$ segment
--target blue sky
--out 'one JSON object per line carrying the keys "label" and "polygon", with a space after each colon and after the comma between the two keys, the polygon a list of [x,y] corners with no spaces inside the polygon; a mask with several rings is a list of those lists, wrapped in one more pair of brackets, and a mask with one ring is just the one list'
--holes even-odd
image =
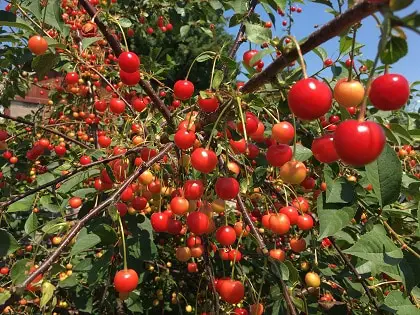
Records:
{"label": "blue sky", "polygon": [[[292,13],[295,21],[292,27],[292,34],[299,40],[307,36],[315,30],[314,25],[322,25],[333,18],[332,14],[325,12],[327,6],[307,1],[305,5],[299,4],[295,4],[303,9],[301,13]],[[420,55],[420,36],[409,30],[405,30],[408,40],[408,54],[393,65],[391,72],[404,74],[410,82],[420,81],[420,67],[417,62]],[[362,27],[358,30],[357,37],[357,41],[366,45],[360,50],[363,54],[363,58],[374,59],[377,49],[380,32],[376,25],[375,21],[371,16],[362,21]],[[308,66],[308,75],[317,71],[322,67],[322,63],[319,57],[312,53],[305,54],[305,60]],[[334,60],[338,55],[338,37],[337,37],[325,43],[321,46],[328,51],[330,57]],[[285,36],[285,28],[281,24],[283,18],[276,14],[276,28],[272,27],[273,35],[280,37]],[[420,1],[415,1],[412,5],[405,9],[398,12],[398,16],[405,16],[415,11],[420,11]],[[269,18],[262,7],[259,4],[255,12],[261,15],[264,21],[269,21]],[[241,59],[243,54],[249,47],[248,43],[242,45],[237,55]],[[229,33],[237,35],[238,27],[228,28]],[[233,12],[228,11],[225,17],[230,17]],[[325,70],[326,75],[331,75],[330,70]],[[253,48],[260,49],[259,46],[253,45]],[[264,60],[266,65],[271,59]]]}

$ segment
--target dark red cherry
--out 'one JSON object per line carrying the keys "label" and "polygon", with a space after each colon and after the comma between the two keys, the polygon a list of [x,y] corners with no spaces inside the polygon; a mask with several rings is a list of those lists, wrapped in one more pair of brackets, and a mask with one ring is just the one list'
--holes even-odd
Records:
{"label": "dark red cherry", "polygon": [[288,94],[288,102],[290,110],[299,118],[303,120],[313,120],[319,118],[325,114],[330,110],[332,103],[332,93],[328,85],[322,82],[312,78],[307,78],[299,81],[293,85]]}
{"label": "dark red cherry", "polygon": [[140,64],[140,60],[138,56],[135,53],[131,52],[124,52],[119,56],[118,61],[121,70],[126,71],[124,72],[131,73],[136,72],[139,68]]}
{"label": "dark red cherry", "polygon": [[318,138],[314,139],[312,145],[311,149],[315,158],[320,162],[325,163],[331,163],[337,161],[339,158],[334,145],[334,134],[328,134]]}
{"label": "dark red cherry", "polygon": [[174,140],[175,143],[180,149],[184,150],[188,149],[192,147],[196,139],[196,134],[192,131],[188,131],[185,129],[180,129],[175,133]]}
{"label": "dark red cherry", "polygon": [[191,156],[191,163],[194,169],[195,169],[203,173],[209,173],[213,171],[216,167],[217,163],[217,156],[212,150],[200,148],[196,148],[193,152]]}
{"label": "dark red cherry", "polygon": [[395,110],[399,109],[404,106],[407,102],[409,98],[410,93],[410,89],[408,81],[402,75],[396,74],[385,74],[380,76],[373,81],[371,87],[369,94],[369,98],[372,104],[377,108],[381,110]]}
{"label": "dark red cherry", "polygon": [[174,88],[174,94],[177,99],[184,100],[191,98],[194,92],[194,87],[193,83],[187,80],[180,80],[175,83]]}
{"label": "dark red cherry", "polygon": [[348,120],[343,122],[337,127],[334,138],[334,145],[337,153],[341,160],[346,163],[355,166],[362,166],[370,163],[377,159],[384,147],[386,141],[385,132],[379,124],[371,121],[365,121],[361,122],[356,120]]}
{"label": "dark red cherry", "polygon": [[166,213],[158,212],[153,214],[152,213],[151,220],[152,228],[157,232],[166,232],[168,228],[169,217]]}
{"label": "dark red cherry", "polygon": [[269,164],[276,167],[280,167],[284,164],[292,159],[293,154],[291,149],[290,146],[283,144],[279,144],[277,145],[273,145],[268,148],[266,155],[267,160]]}
{"label": "dark red cherry", "polygon": [[77,73],[75,72],[71,72],[67,73],[67,74],[65,78],[66,83],[69,84],[74,84],[78,83],[79,77]]}
{"label": "dark red cherry", "polygon": [[252,67],[258,62],[256,62],[253,64],[250,63],[251,59],[259,52],[256,50],[248,50],[250,51],[246,51],[243,56],[243,60],[244,64],[245,64],[250,67]]}
{"label": "dark red cherry", "polygon": [[133,86],[137,84],[140,80],[140,71],[136,71],[132,73],[128,73],[122,70],[120,70],[119,75],[120,73],[120,78],[123,83],[129,86]]}
{"label": "dark red cherry", "polygon": [[234,178],[226,177],[221,177],[223,178],[218,178],[215,185],[215,190],[218,197],[224,200],[227,200],[235,198],[238,195],[239,191],[239,185],[238,181]]}
{"label": "dark red cherry", "polygon": [[219,102],[217,97],[214,94],[212,97],[208,98],[201,98],[201,95],[198,100],[198,104],[200,108],[203,112],[209,113],[213,112],[217,110],[219,106]]}

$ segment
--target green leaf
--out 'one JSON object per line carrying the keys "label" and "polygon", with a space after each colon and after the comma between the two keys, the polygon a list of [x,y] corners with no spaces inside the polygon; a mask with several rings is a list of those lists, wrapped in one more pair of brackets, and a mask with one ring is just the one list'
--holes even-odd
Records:
{"label": "green leaf", "polygon": [[0,293],[0,305],[4,304],[11,296],[11,295],[10,291],[6,290],[4,290],[4,291]]}
{"label": "green leaf", "polygon": [[[353,40],[351,37],[347,36],[343,36],[340,40],[340,53],[341,55],[345,55],[351,52],[352,44]],[[356,42],[355,45],[355,50],[359,49],[365,45],[363,45],[361,44]]]}
{"label": "green leaf", "polygon": [[46,184],[53,181],[55,178],[53,174],[48,172],[37,176],[37,183],[38,187],[42,185]]}
{"label": "green leaf", "polygon": [[61,185],[57,190],[58,193],[66,194],[67,193],[76,186],[81,183],[88,178],[96,175],[100,173],[98,169],[94,169],[86,172],[80,173],[75,175],[63,183]]}
{"label": "green leaf", "polygon": [[100,237],[101,240],[101,244],[108,245],[115,244],[115,243],[118,239],[117,233],[115,231],[112,227],[106,224],[100,224],[94,228],[93,233]]}
{"label": "green leaf", "polygon": [[[295,159],[302,162],[307,160],[312,157],[312,151],[309,149],[300,144],[296,144],[296,148]],[[292,149],[294,148],[292,147],[291,147]]]}
{"label": "green leaf", "polygon": [[277,7],[279,7],[283,12],[285,9],[287,4],[287,0],[272,0],[276,3]]}
{"label": "green leaf", "polygon": [[284,263],[287,267],[289,271],[289,280],[292,284],[296,284],[296,283],[300,282],[300,278],[299,273],[298,271],[290,260],[286,260]]}
{"label": "green leaf", "polygon": [[392,64],[396,62],[403,57],[408,54],[408,46],[407,41],[403,38],[395,36],[391,36],[391,37],[387,43],[386,42],[385,48],[381,51],[380,56],[381,60],[383,64]]}
{"label": "green leaf", "polygon": [[361,236],[359,240],[354,245],[348,249],[344,250],[345,253],[367,260],[379,265],[397,265],[402,260],[403,256],[401,249],[397,247],[394,243],[388,236],[384,228],[381,224],[378,224],[373,226],[372,230]]}
{"label": "green leaf", "polygon": [[73,256],[78,254],[95,246],[101,242],[101,239],[98,235],[94,234],[88,234],[82,233],[83,229],[77,238],[75,243],[71,250],[71,255]]}
{"label": "green leaf", "polygon": [[92,259],[90,258],[86,258],[82,260],[73,268],[73,271],[78,272],[88,271],[92,269]]}
{"label": "green leaf", "polygon": [[354,200],[355,194],[354,188],[352,184],[351,184],[346,180],[342,177],[335,180],[331,180],[326,178],[327,189],[326,194],[326,203],[350,203]]}
{"label": "green leaf", "polygon": [[196,58],[196,62],[200,63],[203,62],[204,62],[213,58],[213,55],[207,54],[201,54],[200,56]]}
{"label": "green leaf", "polygon": [[271,40],[272,36],[272,34],[271,29],[267,28],[264,27],[258,24],[253,24],[246,22],[248,23],[244,23],[246,32],[247,39],[251,42],[257,44],[262,44]]}
{"label": "green leaf", "polygon": [[39,77],[44,77],[44,75],[48,73],[57,63],[58,62],[58,58],[55,54],[51,53],[45,53],[47,54],[40,55],[35,57],[32,62],[32,69],[36,72]]}
{"label": "green leaf", "polygon": [[229,3],[232,8],[233,9],[235,13],[240,14],[245,14],[247,11],[248,10],[247,5],[248,2],[247,1],[239,0],[234,0]]}
{"label": "green leaf", "polygon": [[287,266],[282,262],[270,258],[271,265],[271,269],[274,274],[278,277],[285,281],[288,281],[289,279],[289,270]]}
{"label": "green leaf", "polygon": [[157,250],[156,246],[153,241],[153,230],[149,219],[141,216],[142,222],[140,223],[135,220],[130,220],[127,222],[128,228],[132,234],[132,237],[127,238],[127,243],[128,255],[135,259],[148,260],[153,259],[153,256],[156,254]]}
{"label": "green leaf", "polygon": [[401,10],[407,7],[412,4],[414,0],[390,0],[389,7],[390,7],[392,11],[396,11]]}
{"label": "green leaf", "polygon": [[46,234],[53,234],[58,232],[68,227],[68,225],[65,221],[64,223],[62,218],[56,218],[56,219],[49,221],[43,226],[41,230]]}
{"label": "green leaf", "polygon": [[271,54],[275,52],[275,49],[271,48],[267,48],[269,49],[264,49],[259,51],[258,53],[253,56],[249,63],[252,67],[253,66],[259,61],[262,60],[264,56]]}
{"label": "green leaf", "polygon": [[25,223],[24,229],[26,234],[30,235],[33,239],[35,236],[35,231],[37,230],[38,226],[38,222],[36,214],[33,212],[31,212]]}
{"label": "green leaf", "polygon": [[224,76],[224,72],[221,70],[215,70],[213,80],[213,88],[214,90],[218,90],[223,80]]}
{"label": "green leaf", "polygon": [[182,26],[181,26],[180,30],[180,34],[181,38],[184,38],[186,36],[190,29],[190,25],[184,25]]}
{"label": "green leaf", "polygon": [[94,43],[98,41],[104,39],[101,37],[87,37],[89,38],[85,38],[81,41],[82,47],[83,51],[84,50],[86,49]]}
{"label": "green leaf", "polygon": [[42,285],[42,294],[40,302],[40,306],[41,308],[47,305],[48,302],[50,301],[54,294],[55,288],[55,286],[50,283],[51,282],[45,281]]}
{"label": "green leaf", "polygon": [[115,222],[118,221],[119,217],[119,214],[117,209],[115,205],[110,205],[112,206],[108,207],[108,213],[113,221]]}
{"label": "green leaf", "polygon": [[391,123],[390,126],[390,128],[395,135],[396,135],[406,143],[410,143],[414,140],[410,134],[404,127],[400,125],[395,123]]}
{"label": "green leaf", "polygon": [[46,40],[48,44],[48,47],[52,48],[56,48],[65,49],[67,46],[63,44],[58,42],[54,39],[53,38],[45,37]]}
{"label": "green leaf", "polygon": [[0,21],[0,27],[2,26],[6,26],[14,28],[16,28],[28,31],[32,33],[36,33],[34,29],[29,25],[24,23],[16,22],[4,21]]}
{"label": "green leaf", "polygon": [[16,14],[12,13],[14,12],[9,12],[4,10],[0,10],[0,21],[16,22]]}
{"label": "green leaf", "polygon": [[132,26],[132,22],[127,18],[120,18],[122,19],[118,19],[118,22],[122,28],[128,28]]}
{"label": "green leaf", "polygon": [[9,213],[18,212],[22,212],[31,210],[35,199],[35,194],[32,194],[16,202],[9,206],[7,212]]}
{"label": "green leaf", "polygon": [[61,288],[70,288],[76,286],[78,283],[76,276],[74,274],[68,277],[64,280],[59,282],[58,286]]}
{"label": "green leaf", "polygon": [[63,21],[61,17],[61,10],[60,6],[61,2],[60,0],[49,0],[47,3],[47,7],[43,10],[46,10],[45,15],[45,23],[57,29],[58,30],[63,31],[64,27],[64,25]]}
{"label": "green leaf", "polygon": [[10,273],[11,278],[12,282],[14,285],[18,285],[24,282],[25,278],[26,279],[29,272],[31,261],[28,259],[21,259],[16,262],[12,267]]}
{"label": "green leaf", "polygon": [[411,303],[408,297],[404,297],[403,293],[398,290],[394,291],[391,291],[386,297],[384,301],[384,306],[380,307],[394,314],[401,315],[416,315],[420,314],[420,310],[415,306]]}
{"label": "green leaf", "polygon": [[214,37],[214,35],[212,31],[208,28],[202,27],[199,28],[207,35],[212,38]]}
{"label": "green leaf", "polygon": [[367,177],[370,183],[372,184],[374,192],[380,202],[381,208],[396,201],[400,194],[402,179],[402,166],[394,150],[387,143],[383,151],[377,160],[367,165],[366,164]]}
{"label": "green leaf", "polygon": [[322,62],[323,62],[328,58],[328,54],[326,50],[325,49],[321,47],[318,47],[311,51],[313,52],[318,56],[319,56]]}
{"label": "green leaf", "polygon": [[15,238],[9,233],[3,229],[0,229],[0,257],[3,257],[8,255],[12,253],[18,249],[19,245]]}
{"label": "green leaf", "polygon": [[42,196],[39,201],[41,205],[43,210],[54,213],[59,213],[61,212],[61,208],[56,204],[52,201],[52,199],[50,195],[44,195],[46,196]]}

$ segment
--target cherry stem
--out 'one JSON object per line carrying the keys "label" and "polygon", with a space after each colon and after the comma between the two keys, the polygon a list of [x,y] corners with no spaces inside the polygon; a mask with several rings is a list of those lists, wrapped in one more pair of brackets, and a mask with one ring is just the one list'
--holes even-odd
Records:
{"label": "cherry stem", "polygon": [[348,76],[348,80],[346,81],[350,82],[352,79],[352,74],[354,59],[354,54],[356,39],[356,37],[357,29],[355,25],[353,28],[353,35],[351,51],[350,55],[350,59],[351,63]]}
{"label": "cherry stem", "polygon": [[231,100],[223,109],[219,115],[214,125],[210,134],[210,136],[208,142],[206,146],[207,150],[209,148],[212,140],[214,136],[215,131],[222,117],[226,111],[229,107],[229,106],[232,102]]}
{"label": "cherry stem", "polygon": [[127,40],[123,29],[120,23],[115,18],[111,17],[111,18],[118,26],[122,34],[123,38],[127,51],[129,51]]}
{"label": "cherry stem", "polygon": [[205,54],[213,54],[215,55],[216,53],[212,51],[205,51],[201,53],[193,60],[193,61],[190,66],[186,76],[185,79],[186,80],[188,80],[188,78],[192,69],[193,66],[199,57]]}
{"label": "cherry stem", "polygon": [[210,83],[209,90],[212,91],[214,76],[215,69],[217,60],[219,57],[219,55],[216,55],[213,62],[212,70],[211,74]]}
{"label": "cherry stem", "polygon": [[286,38],[290,38],[288,39],[292,40],[295,45],[297,53],[298,53],[299,59],[301,66],[303,75],[305,79],[308,78],[307,71],[306,72],[306,67],[302,52],[300,46],[299,42],[297,40],[294,36],[289,36],[291,35],[284,37]]}
{"label": "cherry stem", "polygon": [[248,138],[246,130],[246,122],[243,114],[242,107],[242,102],[240,97],[237,97],[237,101],[239,110],[240,117],[242,124],[243,132],[246,144],[247,146],[248,144]]}
{"label": "cherry stem", "polygon": [[123,245],[123,250],[124,266],[124,270],[127,270],[127,260],[126,245],[124,232],[124,228],[122,223],[121,216],[119,216],[118,219],[121,232],[121,234]]}

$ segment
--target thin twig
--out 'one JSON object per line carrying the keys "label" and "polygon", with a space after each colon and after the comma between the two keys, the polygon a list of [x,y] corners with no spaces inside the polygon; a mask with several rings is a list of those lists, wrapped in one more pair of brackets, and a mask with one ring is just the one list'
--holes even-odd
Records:
{"label": "thin twig", "polygon": [[418,259],[420,259],[420,254],[418,253],[406,244],[400,237],[386,221],[383,221],[383,224],[388,231],[396,241],[400,244],[402,249],[404,249],[408,251],[412,254]]}

